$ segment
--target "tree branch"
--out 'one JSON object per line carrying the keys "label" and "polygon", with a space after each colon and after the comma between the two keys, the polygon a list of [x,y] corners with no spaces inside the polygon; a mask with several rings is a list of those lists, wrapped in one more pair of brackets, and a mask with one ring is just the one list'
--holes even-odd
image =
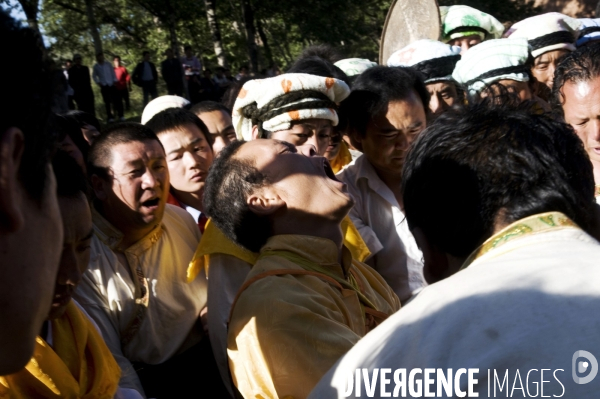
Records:
{"label": "tree branch", "polygon": [[70,5],[57,0],[52,0],[52,3],[57,5],[65,9],[70,10],[76,12],[80,14],[85,14],[85,11],[82,10],[78,8],[74,7]]}

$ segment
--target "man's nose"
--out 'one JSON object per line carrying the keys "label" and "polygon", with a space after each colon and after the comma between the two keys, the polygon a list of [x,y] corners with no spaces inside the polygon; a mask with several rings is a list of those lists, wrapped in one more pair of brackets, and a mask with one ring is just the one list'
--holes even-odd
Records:
{"label": "man's nose", "polygon": [[315,145],[306,143],[306,144],[301,145],[296,147],[298,151],[299,152],[308,157],[312,157],[317,155],[317,151]]}
{"label": "man's nose", "polygon": [[429,107],[432,113],[435,114],[440,110],[440,104],[441,102],[437,94],[433,94],[430,98],[430,100]]}
{"label": "man's nose", "polygon": [[152,170],[148,168],[142,177],[142,189],[150,189],[155,187],[158,183],[158,181]]}

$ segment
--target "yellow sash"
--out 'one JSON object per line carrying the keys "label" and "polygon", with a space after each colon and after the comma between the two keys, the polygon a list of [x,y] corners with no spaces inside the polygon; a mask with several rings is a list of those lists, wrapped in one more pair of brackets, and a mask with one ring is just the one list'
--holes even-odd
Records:
{"label": "yellow sash", "polygon": [[118,387],[121,371],[102,338],[93,325],[71,300],[67,307],[65,314],[51,322],[54,345],[54,350],[41,337],[37,337],[33,356],[24,369],[14,374],[0,377],[0,398],[23,399],[43,398],[80,399],[108,399],[113,397]]}
{"label": "yellow sash", "polygon": [[345,166],[352,162],[352,156],[349,150],[348,146],[344,140],[342,140],[340,146],[340,150],[336,158],[331,161],[330,162],[333,172],[337,174]]}
{"label": "yellow sash", "polygon": [[[207,276],[209,271],[209,255],[218,253],[230,255],[252,265],[257,261],[258,255],[236,244],[227,238],[209,219],[199,244],[187,271],[187,282],[193,281],[203,268]],[[366,244],[358,231],[348,216],[346,216],[341,223],[342,232],[344,237],[344,244],[351,252],[353,259],[363,262],[371,254]]]}

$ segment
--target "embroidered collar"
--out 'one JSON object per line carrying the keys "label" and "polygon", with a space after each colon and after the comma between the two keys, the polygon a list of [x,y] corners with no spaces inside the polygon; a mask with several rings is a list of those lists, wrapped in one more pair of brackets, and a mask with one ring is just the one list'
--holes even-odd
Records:
{"label": "embroidered collar", "polygon": [[559,212],[548,212],[527,217],[511,224],[494,235],[487,240],[469,256],[462,266],[460,271],[466,268],[477,259],[487,253],[509,242],[522,237],[549,231],[567,228],[580,228],[565,215]]}

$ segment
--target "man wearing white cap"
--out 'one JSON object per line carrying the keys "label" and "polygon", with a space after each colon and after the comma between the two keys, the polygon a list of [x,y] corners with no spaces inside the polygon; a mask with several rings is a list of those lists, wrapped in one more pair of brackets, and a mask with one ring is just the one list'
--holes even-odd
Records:
{"label": "man wearing white cap", "polygon": [[448,44],[461,47],[461,53],[464,53],[472,47],[482,42],[487,40],[500,38],[504,30],[504,26],[493,16],[468,6],[462,5],[457,5],[453,6],[444,6],[440,7],[440,12],[442,27],[442,35],[441,40]]}
{"label": "man wearing white cap", "polygon": [[430,95],[429,107],[431,111],[429,115],[430,119],[434,119],[442,113],[454,105],[460,103],[460,98],[457,91],[456,83],[451,76],[457,63],[461,58],[460,54],[461,50],[459,46],[452,46],[436,41],[428,39],[421,39],[397,51],[391,55],[387,62],[387,66],[408,66],[412,67],[420,72],[424,75],[426,88]]}
{"label": "man wearing white cap", "polygon": [[154,99],[147,104],[144,109],[141,118],[141,123],[145,124],[157,114],[164,110],[171,108],[181,108],[185,107],[191,103],[186,99],[178,96],[172,95],[164,95],[166,96],[161,96]]}
{"label": "man wearing white cap", "polygon": [[541,83],[547,86],[547,90],[540,86],[540,93],[543,99],[548,100],[554,77],[554,72],[561,58],[570,52],[575,50],[575,43],[581,22],[575,19],[560,13],[552,12],[528,18],[515,24],[507,31],[506,36],[510,38],[524,38],[528,40],[534,61],[532,68],[533,76]]}
{"label": "man wearing white cap", "polygon": [[458,62],[452,76],[457,82],[465,87],[471,100],[490,95],[490,86],[501,85],[518,96],[523,101],[532,99],[534,95],[534,89],[530,78],[529,47],[526,39],[498,39],[485,42],[472,49],[461,58]]}

